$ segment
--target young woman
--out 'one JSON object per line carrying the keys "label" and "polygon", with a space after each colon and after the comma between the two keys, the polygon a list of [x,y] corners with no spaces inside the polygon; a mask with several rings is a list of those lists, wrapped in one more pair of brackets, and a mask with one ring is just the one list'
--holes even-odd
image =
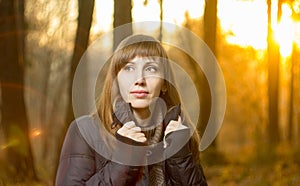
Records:
{"label": "young woman", "polygon": [[56,185],[166,185],[207,185],[205,177],[199,161],[199,136],[180,105],[180,97],[177,92],[170,64],[166,52],[161,44],[151,36],[141,35],[132,35],[122,41],[112,56],[109,69],[104,84],[103,90],[97,103],[97,111],[89,116],[84,116],[77,119],[71,124],[66,135],[62,151],[56,178]]}

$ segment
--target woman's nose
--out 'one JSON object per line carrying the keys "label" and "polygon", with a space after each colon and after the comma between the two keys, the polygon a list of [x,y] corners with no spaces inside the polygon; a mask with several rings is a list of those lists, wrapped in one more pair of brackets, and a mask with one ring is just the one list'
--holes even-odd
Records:
{"label": "woman's nose", "polygon": [[135,83],[135,85],[144,85],[145,83],[145,78],[143,72],[139,72],[137,75]]}
{"label": "woman's nose", "polygon": [[145,79],[146,78],[142,77],[140,78],[139,78],[135,81],[135,85],[145,85]]}

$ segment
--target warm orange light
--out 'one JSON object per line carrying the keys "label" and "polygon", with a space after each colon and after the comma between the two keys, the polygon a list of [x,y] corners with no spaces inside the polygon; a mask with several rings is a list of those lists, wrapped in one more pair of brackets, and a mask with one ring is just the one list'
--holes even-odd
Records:
{"label": "warm orange light", "polygon": [[297,45],[299,49],[300,47],[300,22],[296,22],[294,23],[295,27],[295,32],[294,32],[295,34],[294,39],[295,44],[296,42],[296,47]]}
{"label": "warm orange light", "polygon": [[8,148],[13,146],[17,146],[19,144],[19,140],[15,139],[10,140],[7,144],[5,144],[1,145],[1,150],[4,150]]}
{"label": "warm orange light", "polygon": [[41,135],[42,132],[40,132],[42,131],[36,128],[32,130],[31,134],[31,138],[35,138]]}
{"label": "warm orange light", "polygon": [[7,148],[7,145],[1,145],[1,150],[3,150]]}

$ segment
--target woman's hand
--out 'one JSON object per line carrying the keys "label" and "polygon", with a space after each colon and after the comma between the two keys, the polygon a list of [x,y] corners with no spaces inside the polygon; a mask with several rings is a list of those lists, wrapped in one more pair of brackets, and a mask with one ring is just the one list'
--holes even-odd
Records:
{"label": "woman's hand", "polygon": [[121,136],[129,138],[135,141],[143,143],[147,141],[147,140],[144,133],[142,131],[141,133],[141,128],[135,125],[136,124],[132,121],[126,123],[116,132]]}
{"label": "woman's hand", "polygon": [[164,136],[165,136],[170,133],[174,131],[175,131],[183,129],[188,128],[188,127],[182,124],[181,118],[179,115],[178,120],[179,121],[173,120],[171,120],[167,126],[165,132]]}
{"label": "woman's hand", "polygon": [[172,132],[181,130],[185,129],[189,128],[188,127],[182,124],[182,121],[180,116],[179,116],[177,121],[175,120],[171,120],[167,126],[164,134],[163,143],[165,149],[169,144],[167,144],[171,141],[167,142],[167,135]]}

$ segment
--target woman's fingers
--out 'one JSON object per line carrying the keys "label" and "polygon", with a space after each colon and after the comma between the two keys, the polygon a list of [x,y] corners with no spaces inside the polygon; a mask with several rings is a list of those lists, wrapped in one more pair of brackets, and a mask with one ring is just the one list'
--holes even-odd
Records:
{"label": "woman's fingers", "polygon": [[128,133],[128,131],[134,127],[135,127],[135,123],[132,121],[125,123],[117,132],[122,135],[124,136],[124,135]]}
{"label": "woman's fingers", "polygon": [[[141,142],[146,142],[147,140],[144,134],[142,133],[139,134],[134,137],[135,142],[136,141]],[[142,134],[142,135],[141,136],[141,134]]]}
{"label": "woman's fingers", "polygon": [[126,123],[122,126],[127,128],[129,129],[132,128],[136,126],[134,122],[135,121],[131,121]]}
{"label": "woman's fingers", "polygon": [[134,122],[132,121],[126,123],[117,131],[118,133],[119,134],[123,136],[139,142],[146,142],[147,138],[146,140],[145,134],[141,132],[141,128],[136,126]]}
{"label": "woman's fingers", "polygon": [[166,128],[165,132],[165,136],[169,133],[174,131],[179,130],[186,128],[188,128],[186,126],[182,124],[181,118],[180,115],[177,121],[173,120],[170,121]]}
{"label": "woman's fingers", "polygon": [[126,137],[127,137],[139,142],[146,142],[147,140],[144,133],[143,134],[139,128],[139,132],[138,130],[131,130],[127,133]]}
{"label": "woman's fingers", "polygon": [[136,128],[132,128],[132,129],[128,135],[128,137],[136,141],[142,142],[146,142],[147,140],[144,133],[142,131],[141,133],[141,128],[139,127],[134,127]]}

